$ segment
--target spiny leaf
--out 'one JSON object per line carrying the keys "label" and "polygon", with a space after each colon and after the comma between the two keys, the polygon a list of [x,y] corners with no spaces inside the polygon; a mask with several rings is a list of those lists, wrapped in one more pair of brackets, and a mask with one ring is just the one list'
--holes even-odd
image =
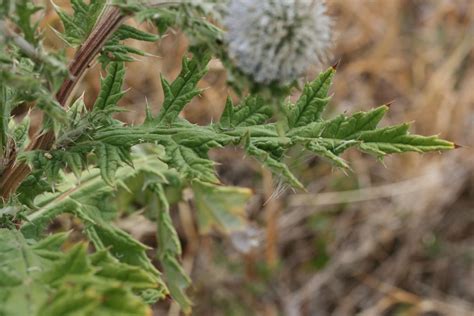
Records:
{"label": "spiny leaf", "polygon": [[123,62],[112,62],[108,67],[108,72],[106,77],[101,80],[101,89],[98,97],[94,105],[93,112],[94,113],[101,111],[105,111],[109,110],[117,105],[117,103],[123,95],[122,87],[123,85],[125,73],[125,68]]}
{"label": "spiny leaf", "polygon": [[56,285],[60,282],[62,282],[64,278],[68,278],[75,275],[92,275],[93,271],[92,267],[88,258],[87,257],[87,250],[85,244],[76,244],[68,253],[68,254],[53,264],[48,271],[45,271],[42,276],[42,281],[47,284]]}
{"label": "spiny leaf", "polygon": [[115,183],[115,174],[118,168],[122,162],[121,152],[122,148],[106,144],[100,143],[96,145],[95,151],[97,158],[97,164],[100,168],[102,177],[107,184],[113,186]]}
{"label": "spiny leaf", "polygon": [[20,232],[14,230],[0,229],[0,302],[0,314],[7,315],[35,315],[39,307],[47,298],[47,285],[39,281],[40,276],[44,268],[41,260],[28,245],[25,239]]}
{"label": "spiny leaf", "polygon": [[10,122],[10,124],[9,128],[11,131],[10,133],[17,149],[17,150],[21,150],[25,147],[28,142],[29,138],[28,135],[30,127],[31,120],[29,116],[26,116],[20,123],[16,123],[13,118]]}
{"label": "spiny leaf", "polygon": [[38,44],[40,38],[38,35],[37,28],[39,23],[37,22],[33,23],[31,17],[42,8],[27,0],[17,0],[16,7],[16,15],[10,15],[10,17],[13,17],[16,23],[19,27],[24,35],[26,41],[32,44]]}
{"label": "spiny leaf", "polygon": [[272,117],[272,109],[264,101],[260,96],[249,96],[243,100],[240,106],[236,108],[233,107],[232,100],[228,99],[222,116],[220,121],[222,127],[227,128],[242,127],[260,125]]}
{"label": "spiny leaf", "polygon": [[295,105],[290,108],[290,112],[288,118],[288,124],[290,128],[298,127],[307,125],[307,124],[321,120],[321,115],[329,101],[328,95],[328,91],[334,75],[335,69],[331,67],[327,71],[320,74],[316,80],[306,84],[302,94]]}
{"label": "spiny leaf", "polygon": [[347,117],[347,116],[342,115],[332,120],[329,120],[324,129],[320,137],[328,138],[345,139],[357,139],[359,134],[363,132],[375,129],[388,110],[389,108],[384,105],[366,112],[359,112]]}
{"label": "spiny leaf", "polygon": [[0,88],[0,159],[3,158],[5,147],[6,149],[8,139],[7,137],[9,128],[8,127],[10,119],[11,103],[9,89],[5,85]]}
{"label": "spiny leaf", "polygon": [[287,165],[272,156],[271,152],[266,151],[261,148],[257,147],[252,141],[250,134],[249,134],[244,138],[245,144],[244,144],[246,152],[251,156],[254,157],[261,163],[267,167],[273,172],[279,176],[292,185],[298,188],[303,188],[303,186],[296,177],[292,174]]}
{"label": "spiny leaf", "polygon": [[134,54],[143,56],[145,53],[139,49],[128,46],[121,43],[124,40],[129,39],[133,39],[143,41],[153,42],[158,40],[159,36],[145,32],[131,26],[125,25],[121,25],[118,29],[107,42],[104,47],[99,58],[102,65],[106,65],[110,62],[129,61],[134,61],[134,58],[129,55]]}
{"label": "spiny leaf", "polygon": [[91,258],[93,265],[100,268],[96,273],[97,276],[114,281],[119,281],[124,283],[136,290],[145,289],[152,289],[157,288],[156,278],[152,275],[139,267],[126,264],[111,256],[107,250],[102,250],[92,255]]}
{"label": "spiny leaf", "polygon": [[170,254],[165,254],[159,258],[163,266],[170,292],[170,293],[179,305],[185,314],[189,314],[191,311],[192,304],[190,300],[185,293],[185,289],[189,287],[191,283],[191,281],[184,271],[182,267],[179,263],[175,257]]}
{"label": "spiny leaf", "polygon": [[100,220],[96,214],[90,212],[87,214],[97,222],[89,224],[86,231],[90,239],[93,241],[96,248],[102,250],[109,248],[112,255],[117,258],[122,262],[129,264],[133,266],[138,266],[154,275],[157,283],[160,282],[158,278],[160,274],[152,264],[147,256],[145,251],[149,249],[148,247],[133,238],[125,232],[117,228],[110,224]]}
{"label": "spiny leaf", "polygon": [[321,157],[325,158],[328,160],[336,166],[345,169],[349,169],[349,166],[346,161],[345,161],[330,150],[327,147],[315,140],[316,141],[311,141],[306,145],[307,149]]}
{"label": "spiny leaf", "polygon": [[38,313],[39,316],[62,315],[82,315],[86,316],[103,315],[125,315],[136,316],[151,315],[151,310],[140,297],[136,296],[129,288],[125,288],[118,284],[111,284],[96,277],[83,278],[81,277],[71,277],[68,281],[67,286],[64,286],[57,291],[48,304],[44,304]]}
{"label": "spiny leaf", "polygon": [[84,156],[78,153],[74,152],[65,152],[63,157],[66,163],[67,167],[69,167],[76,177],[79,177],[86,163],[86,161],[84,161]]}
{"label": "spiny leaf", "polygon": [[366,131],[360,134],[359,139],[362,142],[358,145],[360,149],[380,157],[389,154],[407,152],[420,152],[438,151],[454,149],[454,144],[450,142],[440,139],[436,136],[427,136],[413,135],[408,132],[409,124],[402,124],[378,129],[370,131]]}
{"label": "spiny leaf", "polygon": [[64,28],[64,34],[59,34],[69,45],[76,46],[82,44],[91,31],[106,4],[106,0],[93,0],[88,4],[81,0],[71,0],[71,4],[74,12],[72,16],[66,14],[62,9],[55,5],[54,4],[55,9],[63,24]]}
{"label": "spiny leaf", "polygon": [[163,186],[161,184],[157,184],[153,186],[153,190],[157,196],[161,206],[158,211],[157,228],[157,238],[159,245],[158,250],[160,254],[168,253],[175,256],[180,256],[182,251],[181,246],[177,232],[173,225],[171,217],[169,211],[169,204],[165,194]]}
{"label": "spiny leaf", "polygon": [[175,168],[183,175],[183,177],[191,181],[196,180],[212,183],[220,183],[216,175],[214,167],[214,162],[206,158],[202,157],[195,151],[191,148],[177,144],[174,142],[170,142],[166,147],[167,157],[166,162],[170,167]]}
{"label": "spiny leaf", "polygon": [[202,56],[196,56],[192,59],[184,58],[182,64],[182,70],[178,77],[170,84],[167,80],[162,77],[162,85],[164,93],[164,101],[160,112],[154,121],[154,123],[162,123],[169,124],[175,121],[181,111],[191,100],[194,97],[200,93],[200,90],[196,88],[198,81],[206,74],[207,70],[206,66],[210,58],[209,54]]}
{"label": "spiny leaf", "polygon": [[153,190],[157,196],[161,206],[158,210],[157,231],[158,249],[157,251],[158,257],[163,266],[164,273],[166,282],[170,291],[171,296],[176,300],[184,312],[186,313],[190,312],[191,302],[186,294],[186,290],[189,286],[191,282],[185,271],[182,268],[179,263],[179,258],[181,255],[181,247],[178,235],[173,225],[169,212],[169,205],[165,195],[163,187],[160,183],[153,187]]}
{"label": "spiny leaf", "polygon": [[160,37],[157,35],[149,33],[128,25],[121,25],[114,35],[114,38],[119,39],[117,40],[135,39],[135,40],[153,42],[159,40]]}

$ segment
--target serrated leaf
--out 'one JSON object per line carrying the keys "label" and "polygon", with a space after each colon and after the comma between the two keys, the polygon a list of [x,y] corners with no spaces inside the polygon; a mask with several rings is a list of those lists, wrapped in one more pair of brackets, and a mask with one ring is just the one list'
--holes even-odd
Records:
{"label": "serrated leaf", "polygon": [[232,125],[232,120],[234,113],[234,106],[232,101],[230,97],[228,97],[222,114],[220,120],[220,125],[225,128],[230,128]]}
{"label": "serrated leaf", "polygon": [[61,246],[66,241],[70,234],[67,232],[60,232],[62,233],[57,233],[49,235],[45,237],[32,246],[32,248],[36,251],[48,250],[51,251],[59,251]]}
{"label": "serrated leaf", "polygon": [[179,305],[185,314],[189,314],[191,310],[192,303],[186,294],[185,289],[189,287],[191,283],[191,281],[175,257],[170,254],[165,254],[160,257],[166,277],[170,293]]}
{"label": "serrated leaf", "polygon": [[62,9],[55,5],[54,4],[55,9],[63,24],[64,28],[64,33],[60,36],[67,41],[70,45],[75,46],[82,44],[91,31],[106,4],[106,0],[93,0],[88,4],[81,0],[71,0],[71,5],[74,11],[72,16],[66,14]]}
{"label": "serrated leaf", "polygon": [[61,233],[58,233],[47,236],[40,240],[36,244],[32,245],[32,249],[34,250],[37,255],[44,259],[52,261],[62,258],[63,253],[60,251],[62,246],[65,242],[69,236],[69,233],[65,232]]}
{"label": "serrated leaf", "polygon": [[84,99],[83,95],[76,100],[74,102],[67,111],[68,122],[69,121],[71,125],[71,126],[75,126],[79,124],[83,115],[87,112],[86,105],[85,107]]}
{"label": "serrated leaf", "polygon": [[207,70],[206,66],[210,58],[207,54],[203,56],[196,56],[192,59],[184,58],[182,64],[182,70],[178,77],[170,84],[167,80],[162,77],[162,85],[164,93],[164,101],[160,112],[154,121],[154,123],[162,123],[169,124],[175,121],[182,109],[196,96],[201,92],[197,87],[198,81],[206,74]]}
{"label": "serrated leaf", "polygon": [[157,283],[160,282],[158,278],[160,274],[150,261],[145,252],[150,248],[132,238],[129,234],[109,224],[99,220],[96,216],[89,214],[97,223],[96,225],[90,224],[86,230],[89,237],[94,243],[95,247],[100,250],[110,248],[111,254],[122,262],[129,264],[133,266],[138,266],[155,275]]}
{"label": "serrated leaf", "polygon": [[42,9],[30,1],[24,0],[17,1],[16,6],[16,15],[10,15],[10,17],[13,17],[16,23],[21,30],[24,35],[25,40],[30,43],[34,44],[38,43],[40,39],[37,32],[38,22],[33,22],[31,18],[35,13]]}
{"label": "serrated leaf", "polygon": [[70,168],[76,177],[79,177],[85,165],[85,162],[82,155],[78,153],[74,152],[65,152],[63,156],[67,167]]}
{"label": "serrated leaf", "polygon": [[165,279],[171,295],[176,302],[180,305],[181,309],[186,313],[190,313],[191,302],[185,292],[191,283],[190,279],[180,265],[178,261],[181,254],[181,246],[177,232],[173,225],[169,212],[169,204],[166,198],[162,184],[153,185],[153,190],[157,196],[161,207],[158,208],[157,231],[157,235],[158,247],[157,251],[158,257],[163,266]]}
{"label": "serrated leaf", "polygon": [[324,126],[324,130],[320,136],[324,138],[347,139],[345,140],[353,139],[357,139],[360,133],[375,129],[389,108],[384,105],[366,112],[359,112],[347,117],[342,115],[332,120],[327,121],[326,125]]}
{"label": "serrated leaf", "polygon": [[102,279],[94,276],[84,277],[70,277],[65,285],[59,288],[57,292],[52,296],[51,300],[48,304],[44,304],[38,313],[39,316],[62,315],[82,315],[86,316],[103,315],[121,315],[140,316],[152,314],[149,306],[129,289],[124,287],[118,283],[112,282],[106,279]]}
{"label": "serrated leaf", "polygon": [[230,99],[228,99],[220,122],[222,127],[227,128],[241,127],[261,125],[271,118],[272,114],[271,108],[264,101],[260,96],[249,96],[243,100],[240,106],[235,108],[234,107]]}
{"label": "serrated leaf", "polygon": [[330,161],[330,162],[336,166],[344,169],[348,169],[350,168],[346,161],[335,154],[326,147],[320,143],[319,144],[317,140],[316,141],[312,141],[308,143],[306,147],[312,152],[316,154],[321,157],[325,158]]}
{"label": "serrated leaf", "polygon": [[121,153],[119,147],[114,146],[102,143],[100,143],[95,147],[95,151],[97,158],[97,164],[101,172],[102,177],[107,184],[111,186],[115,185],[115,174],[120,165],[122,161]]}
{"label": "serrated leaf", "polygon": [[141,41],[145,41],[152,42],[156,41],[160,39],[160,36],[146,32],[131,26],[127,25],[121,25],[114,35],[115,38],[119,40],[133,39]]}
{"label": "serrated leaf", "polygon": [[7,138],[9,127],[10,115],[11,107],[9,93],[8,89],[5,85],[0,88],[0,158],[3,158],[4,154],[4,150],[6,149],[7,143],[8,138]]}
{"label": "serrated leaf", "polygon": [[409,124],[401,124],[384,128],[376,129],[372,131],[367,131],[360,134],[359,139],[362,142],[358,145],[360,149],[380,157],[388,154],[408,152],[421,152],[438,151],[454,149],[454,143],[440,139],[436,136],[427,136],[413,135],[408,132]]}
{"label": "serrated leaf", "polygon": [[158,211],[157,218],[157,238],[159,246],[158,250],[161,255],[167,253],[176,256],[180,256],[182,251],[181,246],[178,235],[174,226],[173,225],[171,217],[169,213],[169,204],[165,194],[163,186],[160,184],[154,185],[153,190],[157,196],[161,206]]}
{"label": "serrated leaf", "polygon": [[331,67],[327,70],[319,75],[317,79],[305,85],[304,89],[302,94],[294,106],[291,107],[288,117],[288,124],[290,128],[304,126],[310,123],[318,121],[321,119],[321,115],[329,101],[328,95],[328,91],[334,75],[335,69]]}
{"label": "serrated leaf", "polygon": [[268,168],[274,173],[293,186],[297,188],[303,189],[304,187],[298,179],[292,174],[287,165],[283,163],[272,157],[270,153],[257,147],[249,142],[245,147],[246,151],[250,156],[254,157],[261,163]]}
{"label": "serrated leaf", "polygon": [[12,130],[11,135],[16,146],[17,150],[21,150],[27,145],[29,138],[29,132],[31,120],[29,116],[27,116],[18,124],[13,122],[13,119],[11,122],[13,126],[10,126],[10,130]]}
{"label": "serrated leaf", "polygon": [[91,259],[93,266],[99,268],[95,274],[96,275],[102,278],[109,279],[113,282],[121,282],[128,285],[135,290],[148,289],[152,289],[157,288],[157,284],[156,279],[153,275],[139,267],[125,264],[110,255],[108,251],[102,250],[92,255]]}
{"label": "serrated leaf", "polygon": [[110,63],[107,69],[107,74],[105,78],[101,80],[101,89],[93,108],[93,113],[97,113],[101,111],[106,111],[116,107],[117,103],[123,95],[122,87],[123,85],[125,73],[125,67],[123,62],[114,62]]}
{"label": "serrated leaf", "polygon": [[167,157],[165,161],[170,167],[175,168],[181,173],[183,177],[191,181],[194,180],[200,180],[204,182],[215,183],[219,183],[214,167],[214,162],[206,158],[201,157],[196,151],[188,147],[177,144],[171,141],[166,148]]}
{"label": "serrated leaf", "polygon": [[47,298],[47,285],[38,280],[44,268],[44,266],[39,256],[37,256],[29,246],[20,232],[14,230],[0,229],[0,314],[5,315],[17,315],[22,316],[35,315],[39,307]]}
{"label": "serrated leaf", "polygon": [[145,53],[139,49],[125,45],[121,43],[123,40],[132,39],[151,42],[159,40],[159,36],[143,31],[128,25],[121,25],[118,29],[107,42],[104,46],[99,59],[102,65],[106,65],[111,61],[115,62],[120,61],[134,61],[135,59],[129,55],[134,54],[143,56]]}
{"label": "serrated leaf", "polygon": [[42,275],[42,281],[47,284],[56,285],[60,282],[63,282],[65,278],[68,278],[77,275],[92,275],[93,271],[92,267],[89,260],[87,256],[87,251],[86,244],[76,244],[65,256],[53,264],[48,271],[45,271]]}

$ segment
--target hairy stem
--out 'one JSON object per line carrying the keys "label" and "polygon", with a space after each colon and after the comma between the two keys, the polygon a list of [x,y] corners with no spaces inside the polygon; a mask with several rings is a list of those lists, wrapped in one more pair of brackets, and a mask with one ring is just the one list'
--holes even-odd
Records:
{"label": "hairy stem", "polygon": [[[119,7],[109,6],[105,10],[100,19],[93,29],[89,36],[76,53],[68,68],[70,75],[63,83],[56,96],[59,103],[64,107],[67,105],[69,99],[77,84],[94,59],[101,50],[106,42],[116,29],[122,24],[126,17]],[[21,183],[32,171],[25,162],[16,161],[16,157],[12,157],[7,169],[3,173],[0,178],[0,194],[4,199],[8,199],[12,193],[14,193]],[[27,150],[46,150],[50,149],[54,142],[54,135],[51,131],[47,131],[36,136],[34,140],[28,146]]]}

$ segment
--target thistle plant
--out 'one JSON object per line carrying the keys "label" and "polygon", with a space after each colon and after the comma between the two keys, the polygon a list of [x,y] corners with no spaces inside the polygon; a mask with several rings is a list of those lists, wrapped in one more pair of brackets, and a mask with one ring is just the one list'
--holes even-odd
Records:
{"label": "thistle plant", "polygon": [[[348,169],[349,165],[340,155],[350,148],[371,154],[378,158],[394,153],[442,151],[454,148],[454,144],[436,137],[409,134],[409,124],[380,127],[380,122],[389,109],[386,104],[369,111],[330,117],[323,115],[330,102],[329,88],[337,69],[330,67],[304,86],[297,102],[278,104],[267,93],[276,91],[276,85],[287,85],[282,91],[290,91],[296,79],[311,65],[322,60],[331,42],[331,22],[321,1],[275,0],[260,1],[234,0],[223,2],[159,2],[117,1],[110,3],[104,0],[71,0],[72,15],[56,8],[65,29],[57,35],[77,51],[69,62],[62,53],[47,52],[43,47],[36,15],[42,10],[27,0],[0,2],[0,193],[0,315],[109,315],[113,314],[150,315],[152,304],[171,296],[187,314],[191,311],[191,302],[185,293],[191,282],[180,264],[181,245],[170,215],[170,204],[177,202],[185,189],[193,192],[197,225],[201,234],[217,231],[223,234],[244,230],[246,226],[245,205],[251,195],[250,189],[222,185],[208,152],[212,149],[238,145],[248,156],[257,160],[283,182],[296,188],[305,187],[285,164],[285,158],[295,146],[324,159],[338,168]],[[114,118],[113,114],[122,110],[117,104],[126,92],[123,88],[126,65],[145,53],[123,43],[126,38],[157,43],[170,27],[182,29],[190,39],[189,55],[184,57],[180,74],[173,82],[161,77],[164,100],[157,115],[147,109],[144,123],[128,125]],[[206,73],[209,60],[214,57],[221,59],[228,68],[230,77],[242,79],[237,83],[255,93],[241,96],[241,102],[235,106],[229,97],[219,121],[205,126],[195,125],[178,115],[202,91],[196,86]],[[121,214],[114,200],[125,189],[143,197],[144,215],[156,224],[157,249],[151,249],[118,227],[114,220]],[[94,60],[98,60],[104,71],[100,92],[91,109],[87,109],[81,96],[72,92]],[[26,106],[36,108],[44,113],[41,131],[29,137],[30,116],[14,117],[12,112]],[[66,216],[79,223],[75,232],[57,232],[50,229],[50,223]],[[129,17],[154,23],[159,31],[151,34],[123,23]],[[80,234],[82,242],[71,243],[69,235]],[[225,7],[222,20],[212,10]]]}

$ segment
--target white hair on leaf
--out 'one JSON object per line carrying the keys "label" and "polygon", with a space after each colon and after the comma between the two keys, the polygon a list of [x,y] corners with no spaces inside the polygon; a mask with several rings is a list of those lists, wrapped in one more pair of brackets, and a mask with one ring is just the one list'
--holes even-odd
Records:
{"label": "white hair on leaf", "polygon": [[229,53],[238,67],[245,73],[252,76],[256,82],[267,84],[273,82],[284,84],[296,79],[307,71],[311,65],[320,64],[326,59],[332,43],[332,19],[327,15],[326,6],[323,0],[230,0],[224,20],[224,25],[227,29],[226,36],[229,48]]}

